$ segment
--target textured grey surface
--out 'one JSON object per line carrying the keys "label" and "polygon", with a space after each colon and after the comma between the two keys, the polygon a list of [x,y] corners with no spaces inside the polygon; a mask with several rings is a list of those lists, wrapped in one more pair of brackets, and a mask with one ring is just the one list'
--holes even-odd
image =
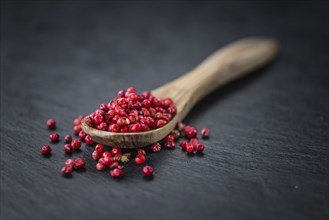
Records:
{"label": "textured grey surface", "polygon": [[[210,219],[328,219],[328,6],[328,2],[301,1],[295,2],[246,1],[192,2],[116,2],[94,1],[49,2],[39,1],[26,3],[15,1],[1,3],[1,219],[155,219]],[[51,117],[57,119],[59,136],[71,133],[72,121],[77,115],[92,112],[99,103],[112,99],[118,90],[133,85],[140,91],[155,88],[179,76],[192,68],[214,50],[236,39],[255,35],[275,36],[281,42],[281,52],[277,61],[270,66],[248,77],[216,91],[201,102],[186,118],[187,122],[199,128],[206,127],[211,128],[211,138],[206,142],[206,155],[189,157],[179,149],[173,151],[165,150],[157,154],[148,154],[148,163],[156,168],[153,180],[142,179],[140,167],[132,163],[127,167],[125,177],[120,181],[113,180],[107,172],[97,172],[91,157],[92,147],[83,145],[81,152],[74,154],[72,158],[81,157],[87,161],[86,172],[75,172],[70,179],[60,177],[60,169],[67,157],[63,152],[63,142],[53,145],[53,155],[49,158],[42,158],[39,151],[41,146],[48,143],[48,131],[45,127],[46,120]]]}

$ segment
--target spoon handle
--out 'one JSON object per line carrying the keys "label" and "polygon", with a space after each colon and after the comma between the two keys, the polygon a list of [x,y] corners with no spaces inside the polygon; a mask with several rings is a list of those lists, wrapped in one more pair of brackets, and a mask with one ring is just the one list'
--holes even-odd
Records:
{"label": "spoon handle", "polygon": [[153,91],[154,96],[168,96],[172,98],[176,105],[180,114],[180,120],[182,120],[194,105],[205,96],[217,88],[254,70],[270,62],[275,57],[278,52],[278,45],[275,40],[268,38],[246,38],[230,44],[216,51],[195,68],[189,72],[175,80],[164,85]]}

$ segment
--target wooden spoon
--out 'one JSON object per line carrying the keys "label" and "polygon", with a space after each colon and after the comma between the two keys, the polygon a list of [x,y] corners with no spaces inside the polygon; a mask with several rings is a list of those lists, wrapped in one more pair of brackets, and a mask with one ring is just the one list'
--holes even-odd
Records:
{"label": "wooden spoon", "polygon": [[267,38],[247,38],[230,44],[223,48],[215,52],[194,69],[177,79],[151,91],[154,96],[159,98],[168,97],[172,98],[177,108],[177,114],[168,124],[163,127],[145,132],[133,133],[117,133],[98,130],[89,126],[82,119],[82,125],[83,129],[95,142],[111,146],[117,146],[123,148],[136,148],[146,146],[154,143],[166,137],[175,127],[177,123],[183,120],[197,102],[205,96],[217,88],[254,70],[270,62],[275,57],[278,52],[278,45],[275,40]]}

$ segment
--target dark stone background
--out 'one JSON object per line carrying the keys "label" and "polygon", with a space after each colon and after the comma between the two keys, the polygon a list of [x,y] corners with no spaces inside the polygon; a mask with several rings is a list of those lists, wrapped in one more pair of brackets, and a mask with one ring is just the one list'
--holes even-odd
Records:
{"label": "dark stone background", "polygon": [[[1,1],[1,219],[175,219],[328,219],[328,1],[322,1],[224,1],[194,2],[163,1],[159,2],[143,1],[108,2],[104,1],[33,1]],[[57,132],[62,136],[72,132],[72,121],[77,115],[91,112],[102,102],[112,99],[118,90],[134,85],[139,91],[155,88],[181,75],[195,66],[214,50],[232,41],[248,36],[273,36],[281,42],[280,56],[272,65],[213,93],[196,106],[186,119],[187,123],[194,125],[198,128],[207,127],[211,128],[211,138],[206,142],[206,155],[189,157],[179,149],[149,155],[147,163],[155,167],[155,175],[151,181],[142,178],[140,166],[130,163],[122,180],[114,181],[107,172],[97,172],[91,156],[93,148],[83,145],[81,153],[74,153],[73,158],[82,157],[87,161],[86,172],[75,172],[70,180],[60,175],[60,170],[67,156],[63,152],[63,141],[53,146],[53,155],[49,158],[42,158],[39,151],[42,145],[48,144],[48,131],[45,126],[46,119],[53,117],[59,122]]]}

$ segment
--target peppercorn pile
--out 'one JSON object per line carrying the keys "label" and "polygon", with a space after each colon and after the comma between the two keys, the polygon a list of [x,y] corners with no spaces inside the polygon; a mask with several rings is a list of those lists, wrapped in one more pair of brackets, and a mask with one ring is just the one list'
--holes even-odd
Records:
{"label": "peppercorn pile", "polygon": [[[171,120],[176,115],[176,108],[170,98],[159,99],[152,96],[150,92],[145,92],[141,94],[137,95],[135,89],[132,87],[125,90],[119,91],[117,98],[106,105],[105,103],[100,105],[100,108],[88,116],[80,116],[73,121],[73,130],[75,134],[80,139],[72,139],[71,135],[66,135],[64,139],[65,143],[64,148],[64,152],[71,155],[82,146],[82,140],[88,145],[95,147],[91,157],[96,161],[95,166],[97,171],[102,171],[109,167],[112,178],[121,178],[124,173],[124,168],[134,154],[134,160],[137,165],[145,164],[147,160],[146,151],[141,148],[124,153],[118,147],[109,148],[101,144],[96,143],[81,129],[81,121],[83,117],[88,124],[98,129],[114,132],[140,132],[158,128],[163,126]],[[162,150],[163,148],[172,149],[176,149],[176,143],[182,138],[179,144],[182,150],[187,152],[188,154],[203,153],[205,146],[198,141],[197,134],[197,128],[181,123],[177,123],[177,129],[173,130],[165,139],[148,146],[153,154]],[[66,176],[70,175],[74,169],[84,169],[85,165],[85,161],[80,158],[74,159],[67,159],[61,171],[62,175]],[[154,171],[153,167],[147,165],[142,168],[143,175],[147,177],[152,176]],[[49,156],[52,150],[49,145],[44,145],[41,150],[42,155]],[[51,130],[56,129],[56,122],[53,118],[47,121],[47,127]],[[209,137],[209,129],[205,128],[200,131],[201,138],[206,139]],[[51,133],[49,137],[51,142],[59,142],[59,135],[56,133]]]}
{"label": "peppercorn pile", "polygon": [[177,110],[171,98],[164,98],[162,99],[154,97],[149,91],[137,95],[135,87],[131,87],[126,90],[122,90],[118,92],[117,98],[111,101],[107,104],[105,103],[101,104],[99,108],[85,119],[86,123],[90,126],[100,130],[114,132],[143,132],[162,127],[168,123],[176,114]]}

